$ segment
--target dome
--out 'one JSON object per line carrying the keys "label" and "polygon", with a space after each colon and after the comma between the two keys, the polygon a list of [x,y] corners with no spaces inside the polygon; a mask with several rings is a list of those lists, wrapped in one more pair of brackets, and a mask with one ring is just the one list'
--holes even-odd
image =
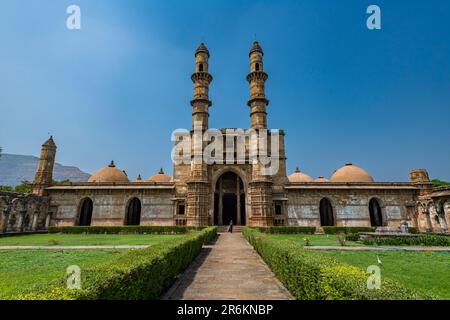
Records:
{"label": "dome", "polygon": [[330,181],[322,176],[319,177],[313,181],[316,182],[322,183],[324,182],[328,182]]}
{"label": "dome", "polygon": [[331,182],[366,182],[370,183],[375,181],[374,180],[367,171],[363,170],[363,169],[356,166],[351,163],[347,163],[346,165],[339,169],[333,174],[331,178]]}
{"label": "dome", "polygon": [[164,172],[162,168],[161,168],[158,174],[154,175],[148,179],[148,181],[157,182],[169,182],[173,179],[169,176],[164,174]]}
{"label": "dome", "polygon": [[137,180],[132,181],[135,182],[139,182],[137,183],[143,182],[141,175],[139,174],[136,179]]}
{"label": "dome", "polygon": [[296,168],[296,170],[293,174],[288,177],[290,183],[291,182],[313,182],[313,179],[309,176],[303,173],[298,169],[300,168]]}
{"label": "dome", "polygon": [[126,174],[122,171],[116,168],[114,161],[111,161],[110,165],[107,167],[101,169],[90,177],[88,181],[89,182],[119,182],[117,183],[125,182],[129,182],[129,180]]}

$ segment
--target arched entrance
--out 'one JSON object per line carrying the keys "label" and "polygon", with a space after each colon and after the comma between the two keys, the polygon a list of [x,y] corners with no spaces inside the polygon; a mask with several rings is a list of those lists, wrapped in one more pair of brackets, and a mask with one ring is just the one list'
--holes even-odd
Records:
{"label": "arched entrance", "polygon": [[374,198],[370,200],[369,205],[369,210],[370,216],[371,226],[383,226],[383,221],[381,208],[378,201]]}
{"label": "arched entrance", "polygon": [[320,218],[321,226],[334,226],[334,217],[332,205],[330,201],[326,198],[323,198],[320,202]]}
{"label": "arched entrance", "polygon": [[90,198],[86,198],[84,199],[83,199],[81,204],[79,217],[78,221],[78,225],[81,226],[90,226],[91,224],[93,208],[93,203],[91,199]]}
{"label": "arched entrance", "polygon": [[214,225],[229,225],[232,220],[234,225],[245,225],[246,221],[245,200],[245,192],[242,179],[234,172],[227,172],[220,176],[216,183],[214,195]]}
{"label": "arched entrance", "polygon": [[140,225],[141,211],[141,202],[138,198],[134,198],[129,202],[126,213],[125,225]]}

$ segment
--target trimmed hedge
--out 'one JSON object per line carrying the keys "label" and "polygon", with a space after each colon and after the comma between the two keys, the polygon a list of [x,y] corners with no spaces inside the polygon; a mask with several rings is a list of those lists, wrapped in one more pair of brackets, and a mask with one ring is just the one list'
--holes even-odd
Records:
{"label": "trimmed hedge", "polygon": [[49,233],[79,234],[183,234],[187,233],[192,230],[196,231],[204,229],[201,227],[175,226],[70,226],[66,227],[49,227],[48,229]]}
{"label": "trimmed hedge", "polygon": [[285,226],[274,226],[270,227],[253,227],[253,229],[255,229],[263,233],[274,234],[314,234],[316,230],[316,227],[298,226],[287,227]]}
{"label": "trimmed hedge", "polygon": [[15,297],[13,299],[26,300],[126,300],[158,299],[170,286],[178,275],[183,272],[200,252],[203,245],[216,237],[217,233],[217,227],[208,227],[199,232],[187,234],[186,236],[163,243],[158,244],[145,249],[131,250],[112,262],[81,270],[81,280],[82,290],[66,289],[66,277],[61,278],[51,285],[44,288],[38,288],[29,293]]}
{"label": "trimmed hedge", "polygon": [[322,227],[326,235],[327,234],[349,234],[363,232],[375,232],[376,228],[377,227],[354,227],[334,226],[325,226],[323,227]]}
{"label": "trimmed hedge", "polygon": [[422,245],[423,246],[450,246],[450,237],[445,236],[429,235],[419,235],[421,236],[411,237],[392,236],[386,237],[382,236],[378,237],[364,239],[363,242],[366,245],[400,245],[398,246],[405,245],[414,246],[414,245],[418,246]]}
{"label": "trimmed hedge", "polygon": [[243,228],[244,236],[261,256],[277,277],[298,300],[341,300],[345,299],[368,300],[413,299],[430,299],[435,297],[422,295],[398,283],[382,277],[382,285],[380,290],[371,290],[367,289],[368,274],[356,267],[347,264],[341,263],[334,259],[313,251],[304,249],[298,244],[293,241],[276,239],[270,236],[249,228]]}

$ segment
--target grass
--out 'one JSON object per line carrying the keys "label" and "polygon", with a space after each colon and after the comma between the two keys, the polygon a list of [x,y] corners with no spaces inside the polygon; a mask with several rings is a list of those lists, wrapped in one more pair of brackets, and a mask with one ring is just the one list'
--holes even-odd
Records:
{"label": "grass", "polygon": [[[46,285],[66,274],[67,266],[78,265],[82,270],[86,267],[111,262],[127,250],[98,250],[28,250],[0,251],[0,299],[8,299],[16,295],[27,291],[36,286]],[[169,241],[186,235],[106,235],[94,234],[90,235],[76,234],[38,234],[0,238],[0,246],[52,246],[59,245],[63,246],[84,245],[153,245],[163,241]]]}
{"label": "grass", "polygon": [[108,235],[104,234],[91,234],[87,235],[81,234],[37,234],[33,235],[30,235],[7,237],[0,238],[0,246],[66,246],[89,245],[152,245],[162,241],[169,241],[175,238],[184,236],[182,235],[152,235],[130,234],[123,235],[115,234]]}
{"label": "grass", "polygon": [[65,275],[67,267],[74,265],[78,265],[82,271],[84,267],[91,266],[111,261],[119,257],[125,250],[71,250],[63,251],[43,250],[25,251],[0,251],[0,299],[7,299],[11,298],[15,295],[25,292],[35,286],[46,285],[58,278]]}
{"label": "grass", "polygon": [[[280,239],[287,239],[292,240],[298,243],[303,246],[304,246],[306,242],[304,239],[309,238],[311,246],[340,246],[340,242],[338,240],[338,236],[344,238],[345,235],[338,235],[332,234],[328,235],[308,234],[275,234],[270,236]],[[357,242],[347,241],[345,246],[360,246],[361,244]]]}
{"label": "grass", "polygon": [[386,277],[399,282],[408,287],[425,293],[430,292],[442,299],[450,299],[450,253],[440,252],[405,252],[397,251],[393,252],[389,251],[378,252],[364,251],[321,251],[321,254],[332,257],[340,261],[359,267],[365,271],[369,265],[378,265],[378,261],[377,256],[381,261],[381,277]]}

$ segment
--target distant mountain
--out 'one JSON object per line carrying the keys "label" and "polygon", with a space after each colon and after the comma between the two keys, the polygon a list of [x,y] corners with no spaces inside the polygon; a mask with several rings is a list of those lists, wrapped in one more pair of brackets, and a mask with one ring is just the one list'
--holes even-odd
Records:
{"label": "distant mountain", "polygon": [[[0,185],[15,186],[26,180],[31,182],[34,180],[35,174],[38,164],[39,158],[34,156],[7,154],[2,154],[0,158]],[[79,168],[72,166],[65,166],[58,163],[55,163],[53,175],[53,179],[59,181],[67,179],[73,182],[82,182],[87,181],[90,176],[90,174],[83,172]]]}

